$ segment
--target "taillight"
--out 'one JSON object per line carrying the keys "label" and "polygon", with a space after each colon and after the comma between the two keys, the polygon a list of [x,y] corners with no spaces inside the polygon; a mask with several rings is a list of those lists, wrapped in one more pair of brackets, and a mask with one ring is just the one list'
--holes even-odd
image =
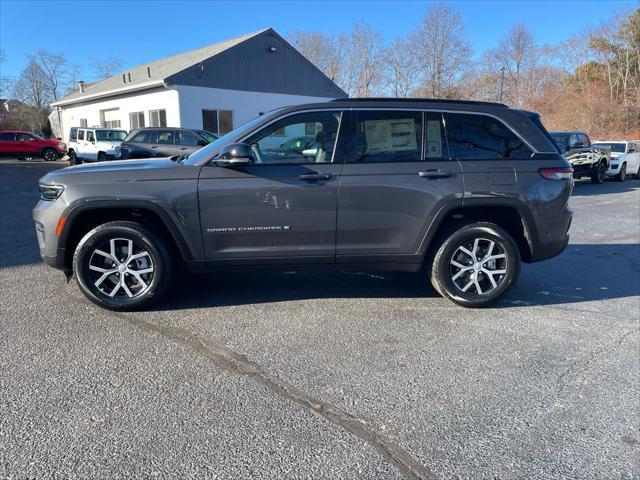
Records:
{"label": "taillight", "polygon": [[573,169],[569,167],[563,167],[559,168],[542,168],[537,171],[545,178],[551,180],[560,180],[571,179],[573,174]]}

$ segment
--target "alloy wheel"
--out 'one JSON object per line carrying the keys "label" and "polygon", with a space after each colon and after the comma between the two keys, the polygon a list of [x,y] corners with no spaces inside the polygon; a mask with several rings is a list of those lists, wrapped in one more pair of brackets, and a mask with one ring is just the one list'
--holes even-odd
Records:
{"label": "alloy wheel", "polygon": [[132,240],[125,238],[113,238],[104,242],[93,251],[89,260],[88,269],[91,273],[93,286],[101,293],[112,298],[131,298],[139,296],[148,290],[154,275],[154,267],[152,258],[149,252],[145,250]]}
{"label": "alloy wheel", "polygon": [[45,161],[55,161],[57,158],[57,154],[54,152],[50,150],[47,150],[45,154]]}
{"label": "alloy wheel", "polygon": [[487,295],[496,289],[503,281],[506,275],[508,266],[506,253],[503,247],[497,242],[486,238],[479,237],[466,241],[457,247],[450,260],[450,270],[451,280],[458,290],[464,293],[475,293],[479,295]]}

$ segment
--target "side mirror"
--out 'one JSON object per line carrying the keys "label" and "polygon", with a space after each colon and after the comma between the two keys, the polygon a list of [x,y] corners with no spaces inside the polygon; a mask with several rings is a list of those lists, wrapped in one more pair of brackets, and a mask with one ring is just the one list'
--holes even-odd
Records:
{"label": "side mirror", "polygon": [[246,165],[251,163],[251,147],[244,143],[233,143],[223,147],[215,161],[230,165]]}

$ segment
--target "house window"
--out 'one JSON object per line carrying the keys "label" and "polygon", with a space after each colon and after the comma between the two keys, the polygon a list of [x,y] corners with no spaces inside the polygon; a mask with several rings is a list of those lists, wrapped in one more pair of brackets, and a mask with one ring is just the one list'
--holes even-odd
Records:
{"label": "house window", "polygon": [[153,110],[149,111],[150,127],[167,127],[166,116],[166,109],[161,109],[159,110]]}
{"label": "house window", "polygon": [[130,128],[131,130],[145,127],[144,112],[134,112],[130,113]]}
{"label": "house window", "polygon": [[119,116],[119,109],[109,109],[107,110],[101,110],[100,113],[101,126],[107,128],[120,128],[121,124]]}
{"label": "house window", "polygon": [[88,122],[86,118],[81,118],[80,121],[80,127],[88,127]]}
{"label": "house window", "polygon": [[233,112],[229,110],[204,110],[203,108],[202,113],[203,129],[215,133],[220,133],[222,134],[230,132],[233,128]]}

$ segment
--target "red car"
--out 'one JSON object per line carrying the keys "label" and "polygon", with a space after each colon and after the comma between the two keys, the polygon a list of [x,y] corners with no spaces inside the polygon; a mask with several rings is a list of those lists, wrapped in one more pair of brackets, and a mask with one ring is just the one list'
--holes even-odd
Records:
{"label": "red car", "polygon": [[41,157],[46,161],[54,161],[67,153],[67,145],[61,141],[55,140],[46,140],[33,133],[18,131],[0,131],[0,155],[5,156],[10,156],[27,159],[35,157]]}

